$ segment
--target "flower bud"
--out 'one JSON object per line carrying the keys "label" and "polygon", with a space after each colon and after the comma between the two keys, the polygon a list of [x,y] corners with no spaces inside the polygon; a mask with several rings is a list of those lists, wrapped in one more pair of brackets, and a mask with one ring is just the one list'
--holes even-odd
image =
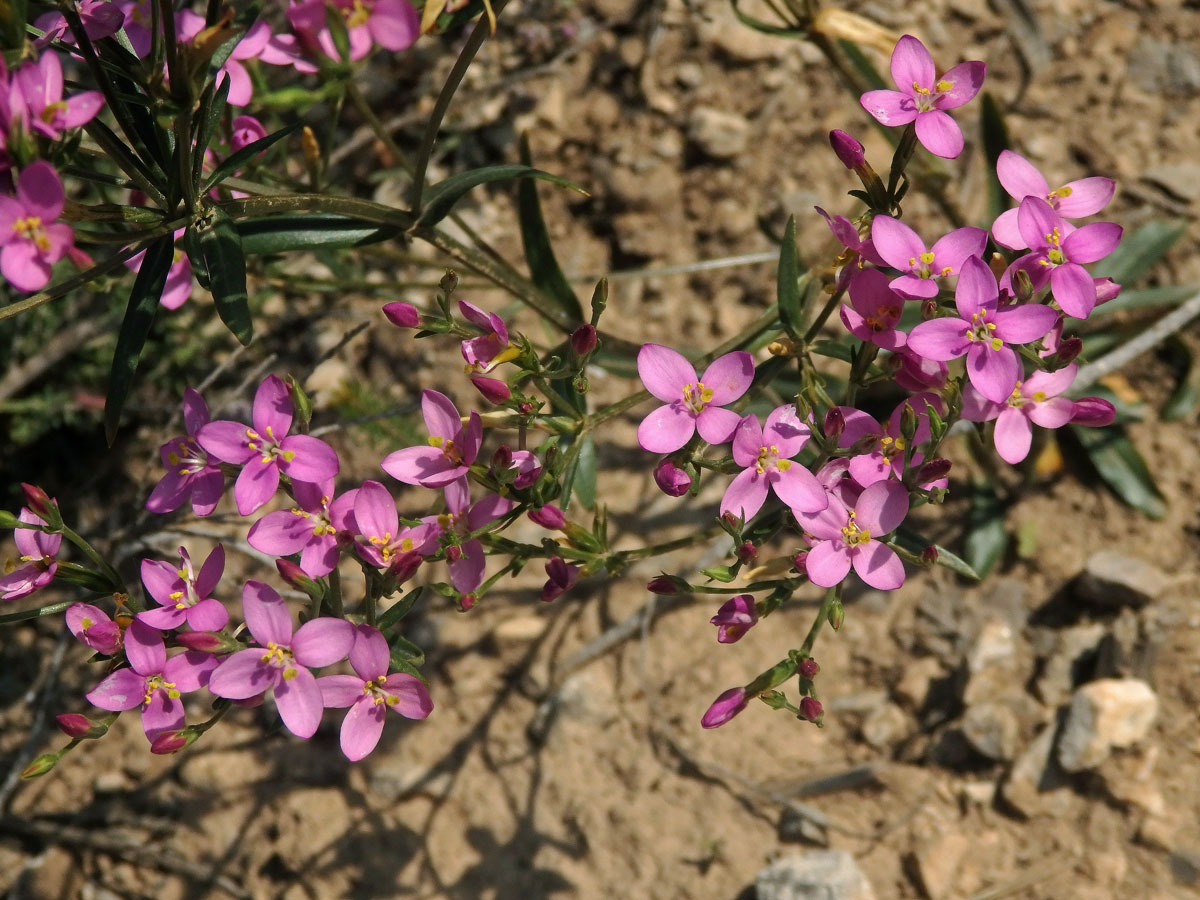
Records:
{"label": "flower bud", "polygon": [[819,672],[820,668],[814,658],[807,657],[800,663],[799,672],[802,677],[811,681]]}
{"label": "flower bud", "polygon": [[439,285],[440,289],[448,296],[454,292],[457,288],[459,283],[459,278],[456,272],[448,269],[440,280]]}
{"label": "flower bud", "polygon": [[936,563],[939,555],[937,546],[931,544],[924,548],[920,556],[921,562],[926,565],[932,565]]}
{"label": "flower bud", "polygon": [[567,564],[561,557],[554,556],[546,564],[545,569],[548,579],[542,589],[540,599],[544,602],[550,602],[561,596],[576,583],[579,573],[579,567]]}
{"label": "flower bud", "polygon": [[61,753],[47,753],[39,756],[23,769],[20,776],[23,779],[29,779],[41,776],[52,770],[61,757]]}
{"label": "flower bud", "polygon": [[25,497],[27,507],[47,524],[52,527],[61,524],[61,517],[56,503],[39,487],[26,483],[22,483],[21,487]]}
{"label": "flower bud", "polygon": [[396,301],[383,305],[382,310],[386,318],[394,325],[401,328],[415,328],[420,326],[420,314],[415,306],[406,302]]}
{"label": "flower bud", "polygon": [[800,717],[805,719],[811,722],[818,723],[823,713],[823,708],[821,703],[813,697],[803,697],[799,705],[800,713]]}
{"label": "flower bud", "polygon": [[855,171],[866,162],[864,149],[860,142],[845,131],[834,129],[829,134],[829,139],[831,146],[841,163],[850,171]]}
{"label": "flower bud", "polygon": [[232,642],[216,633],[199,631],[201,632],[180,632],[175,635],[176,641],[180,645],[192,650],[210,653],[216,653],[227,652],[232,649],[241,649],[237,646],[226,646]]}
{"label": "flower bud", "polygon": [[789,705],[785,694],[777,690],[767,690],[758,695],[758,699],[765,703],[769,707],[776,710],[785,708]]}
{"label": "flower bud", "polygon": [[1033,286],[1029,273],[1023,269],[1017,269],[1012,276],[1011,281],[1016,298],[1021,303],[1026,303],[1031,300],[1033,293]]}
{"label": "flower bud", "polygon": [[718,727],[728,722],[744,709],[749,702],[744,687],[736,687],[723,692],[710,706],[701,719],[702,727],[709,729]]}
{"label": "flower bud", "polygon": [[575,354],[580,357],[584,357],[591,353],[597,347],[597,334],[596,329],[591,323],[585,323],[574,330],[570,337],[570,343]]}
{"label": "flower bud", "polygon": [[581,395],[587,393],[590,388],[590,384],[586,374],[580,373],[573,378],[572,383],[572,388],[574,392]]}
{"label": "flower bud", "polygon": [[845,415],[839,407],[831,407],[826,414],[824,421],[823,429],[826,437],[831,440],[835,440],[840,437],[844,430],[845,426]]}
{"label": "flower bud", "polygon": [[609,283],[607,278],[601,278],[597,283],[591,299],[591,325],[596,325],[607,306],[609,297]]}
{"label": "flower bud", "polygon": [[230,139],[230,147],[235,153],[247,146],[268,136],[267,132],[263,125],[254,117],[244,115],[233,118]]}
{"label": "flower bud", "polygon": [[1097,293],[1097,303],[1100,304],[1116,298],[1121,292],[1122,286],[1114,281],[1109,277],[1100,278],[1094,279]]}
{"label": "flower bud", "polygon": [[795,554],[792,558],[792,563],[793,567],[798,573],[802,575],[806,574],[806,567],[807,559],[809,554],[808,551],[802,551]]}
{"label": "flower bud", "polygon": [[531,415],[537,412],[537,406],[533,401],[527,400],[519,402],[518,411],[523,415]]}
{"label": "flower bud", "polygon": [[473,608],[474,605],[476,605],[478,598],[474,592],[459,596],[459,611],[466,612]]}
{"label": "flower bud", "polygon": [[906,402],[903,406],[901,412],[900,432],[910,447],[913,443],[919,423],[919,418],[911,402]]}
{"label": "flower bud", "polygon": [[529,510],[528,515],[531,520],[549,530],[558,530],[563,528],[566,523],[565,516],[560,508],[552,504],[548,504],[537,509]]}
{"label": "flower bud", "polygon": [[922,321],[928,321],[937,317],[938,308],[936,298],[928,298],[921,301],[920,311],[921,310]]}
{"label": "flower bud", "polygon": [[827,620],[831,627],[836,631],[840,630],[844,622],[844,608],[841,601],[835,599],[831,605],[827,615]]}
{"label": "flower bud", "polygon": [[1061,341],[1057,353],[1057,359],[1060,366],[1064,366],[1074,361],[1081,354],[1083,347],[1083,343],[1081,338],[1077,336],[1071,336]]}
{"label": "flower bud", "polygon": [[156,737],[151,743],[150,749],[152,753],[160,755],[171,754],[183,749],[198,739],[199,733],[190,728],[184,728],[164,732]]}
{"label": "flower bud", "polygon": [[750,541],[745,541],[736,549],[735,554],[740,562],[746,565],[758,557],[758,548]]}
{"label": "flower bud", "polygon": [[491,461],[491,468],[494,474],[511,468],[513,461],[513,451],[506,445],[500,445],[494,452]]}
{"label": "flower bud", "polygon": [[395,555],[392,560],[387,570],[388,577],[397,585],[402,584],[413,576],[425,560],[418,551],[412,550]]}
{"label": "flower bud", "polygon": [[1102,427],[1112,424],[1115,418],[1115,407],[1109,401],[1095,397],[1085,397],[1075,402],[1070,423],[1087,427]]}
{"label": "flower bud", "polygon": [[496,405],[500,404],[511,398],[511,391],[506,383],[502,380],[474,374],[469,376],[472,383],[487,402]]}
{"label": "flower bud", "polygon": [[324,595],[324,588],[295,562],[285,558],[277,558],[276,563],[276,568],[283,580],[290,586],[305,593],[312,599]]}
{"label": "flower bud", "polygon": [[654,480],[661,491],[671,497],[678,497],[687,493],[691,486],[692,480],[684,470],[680,468],[669,458],[664,458],[656,467],[654,471]]}
{"label": "flower bud", "polygon": [[729,566],[720,565],[702,568],[700,573],[707,577],[720,583],[727,584],[733,581],[735,575]]}
{"label": "flower bud", "polygon": [[918,469],[917,484],[923,485],[946,477],[952,468],[952,464],[950,460],[942,458],[935,458],[927,461]]}
{"label": "flower bud", "polygon": [[677,577],[663,574],[652,579],[647,585],[647,590],[652,593],[660,595],[674,595],[685,591],[688,587],[687,583]]}
{"label": "flower bud", "polygon": [[87,737],[93,726],[92,721],[82,714],[74,713],[67,713],[56,716],[56,721],[61,731],[69,737],[79,739]]}

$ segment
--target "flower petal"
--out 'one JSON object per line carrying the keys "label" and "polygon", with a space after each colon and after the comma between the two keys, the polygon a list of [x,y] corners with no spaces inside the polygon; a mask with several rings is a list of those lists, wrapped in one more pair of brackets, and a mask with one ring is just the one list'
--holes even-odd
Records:
{"label": "flower petal", "polygon": [[1123,231],[1122,227],[1113,223],[1099,222],[1082,226],[1067,236],[1062,243],[1064,253],[1071,262],[1081,264],[1092,263],[1109,255],[1119,244]]}
{"label": "flower petal", "polygon": [[983,396],[998,403],[1006,401],[1016,386],[1021,374],[1021,367],[1014,351],[1006,345],[997,350],[976,342],[969,349],[967,355],[967,372],[971,382]]}
{"label": "flower petal", "polygon": [[234,496],[239,514],[243,516],[249,516],[271,500],[277,491],[279,483],[279,469],[274,460],[256,456],[244,465],[235,482]]}
{"label": "flower petal", "polygon": [[642,448],[652,453],[671,453],[680,448],[689,441],[695,432],[696,420],[692,413],[679,401],[660,407],[649,414],[638,426],[638,441]]}
{"label": "flower petal", "polygon": [[442,450],[431,446],[413,446],[392,452],[382,461],[381,466],[389,475],[404,483],[415,485],[425,484],[430,478],[435,478],[445,473],[450,467]]}
{"label": "flower petal", "polygon": [[1063,187],[1070,190],[1068,194],[1057,199],[1056,209],[1065,218],[1080,218],[1094,214],[1102,210],[1112,198],[1115,191],[1115,180],[1104,177],[1094,176],[1070,182]]}
{"label": "flower petal", "polygon": [[348,651],[351,665],[356,673],[365,680],[371,680],[386,676],[390,666],[390,653],[387,641],[376,628],[366,625],[359,625],[351,631],[351,643]]}
{"label": "flower petal", "polygon": [[958,358],[966,353],[971,343],[966,337],[967,327],[962,319],[947,317],[923,322],[914,327],[908,337],[907,348],[920,356],[937,361],[946,361]]}
{"label": "flower petal", "polygon": [[897,481],[878,481],[863,490],[855,507],[855,521],[859,528],[870,532],[873,538],[881,537],[896,529],[903,521],[909,510],[909,501],[907,489]]}
{"label": "flower petal", "polygon": [[734,411],[714,406],[707,406],[696,418],[696,428],[702,438],[711,445],[723,445],[732,439],[741,420],[741,416]]}
{"label": "flower petal", "polygon": [[1059,314],[1050,307],[1032,304],[1002,308],[992,315],[996,328],[994,334],[1007,343],[1016,344],[1026,344],[1040,339],[1048,334],[1058,320]]}
{"label": "flower petal", "polygon": [[981,61],[965,61],[946,71],[940,80],[950,82],[954,87],[940,95],[935,102],[938,109],[948,109],[960,107],[975,97],[981,88],[986,75],[986,64]]}
{"label": "flower petal", "polygon": [[811,582],[821,587],[832,587],[844,580],[851,567],[851,561],[846,546],[839,541],[829,540],[817,543],[809,552],[806,563],[806,572]]}
{"label": "flower petal", "polygon": [[637,364],[639,376],[652,395],[666,403],[682,400],[684,386],[698,382],[694,367],[680,354],[673,349],[657,344],[649,343],[642,346],[638,354]]}
{"label": "flower petal", "polygon": [[754,360],[750,353],[743,351],[736,351],[724,355],[714,360],[706,369],[700,379],[704,386],[712,390],[713,395],[709,403],[713,406],[724,406],[740,398],[750,387],[754,374]]}
{"label": "flower petal", "polygon": [[917,116],[917,110],[914,101],[908,94],[889,90],[872,90],[861,95],[860,104],[869,114],[882,124],[889,127],[905,125],[913,121]]}
{"label": "flower petal", "polygon": [[340,732],[340,747],[347,758],[351,761],[358,761],[370,754],[377,745],[383,729],[386,713],[386,706],[382,703],[375,703],[373,698],[364,696],[352,706],[344,718]]}
{"label": "flower petal", "polygon": [[132,667],[139,675],[148,676],[161,673],[166,661],[165,645],[161,634],[153,627],[135,619],[125,631],[124,645],[126,656]]}
{"label": "flower petal", "polygon": [[306,622],[298,628],[290,643],[296,660],[304,666],[318,668],[331,665],[344,659],[351,653],[351,647],[355,640],[355,627],[344,619],[329,617],[317,617]]}
{"label": "flower petal", "polygon": [[776,477],[772,482],[772,487],[778,497],[792,509],[807,513],[816,513],[826,508],[828,504],[828,496],[822,486],[808,469],[797,464],[776,472]]}
{"label": "flower petal", "polygon": [[1030,420],[1019,410],[1007,406],[999,415],[995,423],[994,441],[997,452],[1005,462],[1015,465],[1025,459],[1031,447],[1032,429]]}
{"label": "flower petal", "polygon": [[[285,726],[296,736],[306,739],[312,736],[319,726],[324,708],[321,697],[321,692],[312,673],[301,665],[285,671],[285,675],[276,684],[274,693],[276,706]],[[294,673],[289,679],[287,675],[288,671]]]}
{"label": "flower petal", "polygon": [[289,431],[293,416],[293,405],[286,383],[276,375],[271,374],[258,387],[252,409],[252,420],[255,430],[265,438],[272,438],[277,441],[283,438]]}
{"label": "flower petal", "polygon": [[118,670],[105,678],[91,691],[85,695],[89,703],[101,709],[112,711],[122,711],[132,709],[141,705],[146,688],[146,678],[127,668]]}
{"label": "flower petal", "polygon": [[433,709],[433,703],[425,686],[418,678],[406,673],[392,673],[385,679],[383,687],[388,694],[398,698],[398,702],[392,706],[392,710],[409,719],[425,719]]}
{"label": "flower petal", "polygon": [[1050,281],[1054,299],[1066,314],[1080,319],[1086,319],[1095,307],[1097,296],[1095,283],[1084,267],[1071,263],[1052,268]]}
{"label": "flower petal", "polygon": [[963,149],[964,139],[960,127],[948,114],[938,109],[934,109],[920,114],[916,117],[915,126],[916,136],[921,144],[932,154],[947,159],[959,157]]}
{"label": "flower petal", "polygon": [[[900,587],[905,579],[903,564],[893,549],[879,542],[873,540],[864,545],[857,547],[852,559],[855,571],[864,582],[878,590],[893,590]],[[811,553],[809,563],[811,566]]]}
{"label": "flower petal", "polygon": [[910,94],[918,87],[932,90],[936,76],[935,64],[930,53],[919,39],[911,35],[905,34],[897,41],[890,60],[890,69],[894,82],[901,91]]}
{"label": "flower petal", "polygon": [[351,675],[329,675],[317,678],[317,683],[322,695],[322,702],[326,708],[343,708],[351,706],[359,699],[363,697],[364,679]]}
{"label": "flower petal", "polygon": [[745,469],[736,476],[726,489],[721,502],[720,511],[722,515],[729,513],[749,520],[760,510],[768,494],[769,486],[767,478],[752,467]]}
{"label": "flower petal", "polygon": [[1037,168],[1024,157],[1010,150],[1005,149],[998,156],[996,166],[997,178],[1004,189],[1011,197],[1019,202],[1027,196],[1046,198],[1050,192],[1049,184]]}
{"label": "flower petal", "polygon": [[293,634],[291,615],[283,598],[270,586],[257,580],[248,580],[244,585],[242,595],[243,617],[250,632],[258,643],[264,646],[270,643],[286,646],[290,645]]}
{"label": "flower petal", "polygon": [[281,451],[277,461],[281,471],[293,479],[305,482],[316,483],[334,478],[339,472],[339,462],[337,454],[331,446],[322,440],[308,435],[292,435],[283,439],[280,446]]}
{"label": "flower petal", "polygon": [[924,243],[914,230],[904,223],[888,216],[879,215],[874,218],[871,228],[871,238],[876,251],[889,265],[903,272],[911,270],[914,265],[909,261],[920,256],[927,251]]}

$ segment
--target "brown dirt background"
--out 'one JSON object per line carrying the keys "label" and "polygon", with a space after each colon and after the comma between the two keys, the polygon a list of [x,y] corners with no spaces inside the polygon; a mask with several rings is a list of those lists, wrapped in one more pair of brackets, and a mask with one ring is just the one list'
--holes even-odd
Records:
{"label": "brown dirt background", "polygon": [[[0,830],[0,890],[9,898],[441,898],[751,898],[755,873],[773,858],[822,844],[852,852],[883,898],[1089,900],[1193,898],[1200,861],[1200,738],[1196,729],[1200,651],[1197,422],[1155,422],[1132,431],[1168,499],[1168,516],[1153,522],[1128,509],[1071,464],[1038,479],[1007,512],[1026,544],[983,586],[968,586],[944,572],[913,573],[901,592],[855,594],[841,632],[818,643],[825,724],[820,730],[754,705],[726,728],[704,733],[697,722],[710,700],[802,641],[812,607],[794,602],[732,647],[714,643],[708,602],[663,598],[647,617],[647,577],[721,559],[723,542],[634,569],[620,582],[588,582],[554,606],[536,603],[536,572],[463,615],[433,602],[409,634],[428,647],[435,713],[423,724],[391,722],[379,750],[362,765],[340,757],[334,717],[307,743],[277,731],[272,711],[239,711],[190,750],[167,759],[148,755],[135,717],[124,716],[107,739],[80,747],[51,776],[18,786]],[[514,134],[529,130],[536,164],[587,185],[591,198],[540,190],[563,269],[582,276],[771,250],[759,224],[776,231],[795,212],[806,260],[834,249],[813,205],[847,212],[852,181],[827,149],[826,132],[835,126],[862,136],[880,169],[885,146],[813,47],[744,30],[720,1],[516,3],[455,101],[444,171],[515,155]],[[1200,11],[1193,2],[943,0],[918,6],[867,2],[851,8],[895,31],[921,35],[944,68],[964,58],[989,62],[988,88],[1004,103],[1016,146],[1051,176],[1114,175],[1121,187],[1106,216],[1130,229],[1154,218],[1194,219],[1200,196]],[[1013,651],[994,698],[1018,711],[1020,750],[1052,722],[1071,685],[1060,651],[1082,627],[1123,649],[1115,668],[1150,680],[1161,710],[1148,741],[1038,796],[1024,814],[995,795],[1011,768],[964,751],[954,733],[962,708],[952,688],[981,629],[1009,624]],[[605,327],[623,339],[711,346],[754,318],[774,296],[773,264],[698,273],[615,279]],[[624,546],[684,533],[715,511],[719,484],[689,504],[656,493],[628,419],[601,446],[603,496]],[[318,396],[357,376],[403,403],[442,351],[380,326],[336,353],[308,381]],[[24,742],[58,631],[45,624],[4,633],[0,761],[12,760]],[[1112,547],[1161,567],[1172,586],[1141,612],[1080,608],[1068,587],[1091,551]],[[452,41],[424,49],[403,65],[401,84],[426,85],[416,106],[383,75],[367,89],[378,110],[420,117],[449,65]],[[957,114],[969,138],[964,160],[949,162],[951,196],[973,219],[983,212],[975,103]],[[465,205],[464,216],[509,257],[520,256],[510,196],[498,191]],[[701,151],[696,134],[706,110],[736,116],[742,144],[725,160]],[[73,643],[47,711],[77,710],[93,677]],[[1125,372],[1129,388],[1156,406],[1169,391],[1170,368],[1148,356]],[[314,345],[325,350],[354,322],[377,317],[378,301],[349,295]],[[1189,235],[1154,273],[1156,283],[1200,282],[1195,240]],[[149,431],[119,471],[148,485],[157,474],[147,453],[161,437]],[[344,470],[372,478],[381,447],[346,439]],[[610,400],[635,389],[625,377],[593,372],[596,397]],[[944,227],[925,198],[913,197],[907,213],[930,233]],[[360,175],[380,166],[379,149],[365,139],[347,165]],[[801,832],[787,802],[816,810],[828,824]],[[194,558],[220,534],[220,518],[188,539]],[[964,507],[950,504],[940,528],[952,539]],[[506,300],[482,290],[461,295],[495,310]],[[814,784],[844,774],[842,788],[817,794]],[[448,379],[450,392],[468,402],[467,383]],[[922,887],[919,868],[940,879]]]}

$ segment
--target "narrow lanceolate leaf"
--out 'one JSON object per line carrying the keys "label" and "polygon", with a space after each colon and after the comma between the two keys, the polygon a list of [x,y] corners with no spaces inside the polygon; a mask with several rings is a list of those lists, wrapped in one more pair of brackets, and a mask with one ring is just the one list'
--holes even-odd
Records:
{"label": "narrow lanceolate leaf", "polygon": [[300,123],[296,122],[276,132],[249,144],[234,153],[222,162],[213,172],[206,181],[204,185],[204,191],[208,190],[233,174],[256,156],[287,136],[300,127]]}
{"label": "narrow lanceolate leaf", "polygon": [[254,335],[247,296],[245,259],[240,236],[232,220],[222,210],[213,209],[204,224],[195,226],[196,237],[210,281],[210,288],[218,314],[242,345],[248,344]]}
{"label": "narrow lanceolate leaf", "polygon": [[317,213],[275,215],[237,221],[237,228],[241,237],[243,252],[247,255],[275,254],[298,250],[337,249],[362,246],[391,239],[402,233],[398,226],[384,225],[346,216]]}
{"label": "narrow lanceolate leaf", "polygon": [[424,586],[420,586],[407,593],[380,616],[376,624],[380,631],[385,632],[404,618],[411,610],[424,591]]}
{"label": "narrow lanceolate leaf", "polygon": [[[1126,234],[1117,248],[1095,270],[1096,276],[1106,276],[1123,285],[1131,285],[1150,270],[1188,230],[1188,223],[1158,220],[1149,222],[1130,234]],[[1108,303],[1098,308],[1102,311]]]}
{"label": "narrow lanceolate leaf", "polygon": [[937,550],[937,558],[936,563],[959,575],[974,581],[982,580],[980,574],[969,564],[965,560],[903,524],[896,532],[893,540],[895,544],[908,551],[914,556],[919,557],[928,548],[932,546]]}
{"label": "narrow lanceolate leaf", "polygon": [[968,531],[964,545],[965,562],[980,577],[985,577],[1003,556],[1010,542],[1010,536],[1005,528],[1004,509],[991,484],[980,481],[972,482],[970,493],[970,509],[968,517]]}
{"label": "narrow lanceolate leaf", "polygon": [[119,333],[112,363],[105,406],[105,429],[107,441],[111,445],[115,437],[123,407],[129,393],[144,344],[149,334],[173,258],[174,242],[172,235],[165,235],[148,246],[133,286]]}
{"label": "narrow lanceolate leaf", "polygon": [[482,184],[521,178],[537,178],[567,187],[586,196],[587,192],[583,188],[564,178],[525,165],[509,164],[475,169],[452,176],[426,189],[422,199],[422,212],[416,224],[420,226],[432,226],[446,217],[460,198],[473,188]]}
{"label": "narrow lanceolate leaf", "polygon": [[1106,485],[1126,503],[1153,519],[1161,519],[1166,513],[1165,501],[1154,480],[1145,461],[1129,439],[1123,427],[1090,428],[1071,426],[1070,431],[1083,447],[1088,459]]}
{"label": "narrow lanceolate leaf", "polygon": [[[576,295],[559,266],[553,250],[538,198],[536,182],[530,179],[523,179],[517,189],[517,211],[526,260],[530,270],[531,280],[559,305],[567,313],[572,323],[583,322],[582,308]],[[527,136],[522,135],[520,143],[520,156],[523,164],[530,167],[531,157]]]}
{"label": "narrow lanceolate leaf", "polygon": [[196,122],[196,133],[193,145],[192,178],[194,183],[200,183],[206,152],[226,107],[231,81],[228,77],[221,79],[219,88],[214,81],[210,83],[201,97]]}
{"label": "narrow lanceolate leaf", "polygon": [[796,242],[796,224],[794,214],[788,219],[780,250],[777,278],[777,301],[780,318],[790,337],[800,340],[805,330],[799,280],[799,257]]}
{"label": "narrow lanceolate leaf", "polygon": [[984,91],[981,95],[981,117],[980,121],[981,141],[987,161],[989,221],[990,223],[1009,207],[1009,197],[999,181],[996,167],[1000,154],[1011,147],[1011,141],[1000,104],[990,92]]}

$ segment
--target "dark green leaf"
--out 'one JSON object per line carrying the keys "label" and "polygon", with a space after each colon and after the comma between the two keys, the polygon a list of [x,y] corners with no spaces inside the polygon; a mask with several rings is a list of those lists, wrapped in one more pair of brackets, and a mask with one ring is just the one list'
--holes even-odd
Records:
{"label": "dark green leaf", "polygon": [[1119,245],[1094,272],[1098,276],[1106,276],[1123,285],[1132,284],[1153,267],[1188,230],[1188,223],[1158,220],[1149,222],[1130,234],[1126,234]]}
{"label": "dark green leaf", "polygon": [[396,634],[389,640],[392,656],[400,655],[415,667],[422,665],[425,659],[424,651],[418,646],[401,635]]}
{"label": "dark green leaf", "polygon": [[0,615],[0,624],[6,624],[19,621],[23,621],[48,615],[55,615],[63,613],[75,600],[66,600],[55,602],[39,608],[33,608],[16,612]]}
{"label": "dark green leaf", "polygon": [[55,572],[55,578],[82,587],[88,591],[111,594],[118,586],[113,584],[101,574],[77,564],[60,561]]}
{"label": "dark green leaf", "polygon": [[422,212],[417,224],[426,227],[434,225],[447,216],[460,198],[473,188],[482,184],[521,178],[535,178],[552,182],[586,195],[584,189],[564,178],[523,165],[512,164],[480,168],[457,174],[427,188],[422,199]]}
{"label": "dark green leaf", "polygon": [[1173,335],[1164,346],[1164,350],[1172,357],[1172,365],[1182,370],[1182,376],[1171,396],[1162,407],[1161,416],[1164,420],[1171,421],[1193,420],[1200,405],[1200,365],[1189,345],[1177,335]]}
{"label": "dark green leaf", "polygon": [[231,81],[227,76],[220,81],[220,88],[216,87],[215,82],[210,82],[201,98],[196,120],[197,132],[194,143],[192,175],[193,183],[200,184],[203,166],[207,150],[226,107]]}
{"label": "dark green leaf", "polygon": [[938,553],[937,564],[942,566],[959,575],[975,581],[981,581],[981,576],[965,560],[940,545],[936,544],[909,527],[902,525],[896,532],[893,539],[894,543],[918,557],[930,546],[934,546]]}
{"label": "dark green leaf", "polygon": [[1200,285],[1175,285],[1145,288],[1133,290],[1124,290],[1114,299],[1095,307],[1088,321],[1093,321],[1119,311],[1149,309],[1178,305],[1200,292]]}
{"label": "dark green leaf", "polygon": [[970,510],[968,515],[967,532],[964,544],[966,565],[980,577],[986,577],[1008,549],[1010,538],[1005,526],[1004,507],[988,482],[974,481],[970,490]]}
{"label": "dark green leaf", "polygon": [[1090,428],[1071,426],[1070,431],[1082,446],[1089,460],[1108,487],[1127,504],[1154,519],[1161,519],[1166,513],[1165,501],[1144,460],[1127,436],[1124,427],[1114,425],[1104,428]]}
{"label": "dark green leaf", "polygon": [[165,235],[149,245],[132,287],[124,318],[119,332],[111,369],[105,407],[105,428],[107,441],[111,445],[114,441],[122,410],[132,384],[142,349],[149,334],[170,267],[173,261],[174,241],[172,235]]}
{"label": "dark green leaf", "polygon": [[[583,314],[579,300],[556,260],[538,198],[536,180],[523,179],[517,187],[517,210],[525,256],[533,283],[554,299],[567,314],[572,323],[582,322]],[[520,156],[523,164],[529,168],[531,159],[527,136],[522,135],[520,142]]]}
{"label": "dark green leaf", "polygon": [[210,279],[210,288],[218,314],[240,343],[247,345],[253,338],[253,328],[247,296],[245,259],[240,236],[233,222],[225,212],[214,208],[206,221],[195,227],[197,240]]}
{"label": "dark green leaf", "polygon": [[789,658],[783,660],[761,673],[745,687],[747,695],[752,696],[763,691],[777,687],[792,677],[796,672],[798,665],[797,659]]}
{"label": "dark green leaf", "polygon": [[345,216],[316,213],[278,215],[238,221],[237,227],[242,240],[243,252],[247,255],[273,254],[299,250],[332,249],[363,246],[391,239],[402,233],[398,226],[385,225]]}
{"label": "dark green leaf", "polygon": [[377,626],[380,631],[386,631],[405,617],[423,594],[424,588],[419,586],[402,597],[380,616],[377,622]]}
{"label": "dark green leaf", "polygon": [[993,220],[1008,208],[1010,198],[999,181],[996,167],[1000,154],[1005,150],[1011,148],[1011,141],[1000,105],[991,92],[983,91],[981,97],[981,141],[987,162],[987,170],[989,222]]}
{"label": "dark green leaf", "polygon": [[576,470],[574,480],[574,495],[589,510],[595,508],[596,492],[597,466],[594,438],[589,434],[582,439],[580,452],[576,458]]}
{"label": "dark green leaf", "polygon": [[840,360],[848,363],[852,362],[851,349],[845,342],[824,339],[810,343],[809,348],[812,353]]}
{"label": "dark green leaf", "polygon": [[801,300],[799,258],[796,242],[796,227],[795,216],[791,215],[788,220],[781,245],[777,276],[777,301],[780,318],[789,335],[794,339],[800,340],[805,330]]}
{"label": "dark green leaf", "polygon": [[256,156],[287,136],[301,126],[298,122],[287,126],[276,132],[249,144],[232,154],[219,165],[208,178],[204,185],[204,191],[208,190],[233,174]]}
{"label": "dark green leaf", "polygon": [[411,675],[427,685],[427,681],[423,676],[418,668],[405,656],[403,652],[392,650],[390,660],[392,671],[405,673]]}
{"label": "dark green leaf", "polygon": [[806,38],[808,35],[806,30],[779,26],[764,22],[743,12],[740,7],[740,0],[731,0],[732,9],[741,23],[750,28],[763,33],[779,37],[785,37]]}

